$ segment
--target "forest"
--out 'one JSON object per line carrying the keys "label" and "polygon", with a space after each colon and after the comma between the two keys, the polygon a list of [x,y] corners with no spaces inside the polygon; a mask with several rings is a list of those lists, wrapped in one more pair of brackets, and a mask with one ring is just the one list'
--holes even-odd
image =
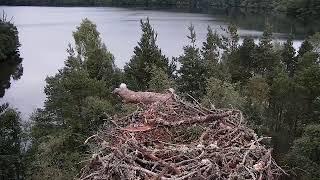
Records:
{"label": "forest", "polygon": [[0,5],[13,5],[36,6],[119,6],[143,7],[158,8],[166,8],[170,7],[174,8],[193,9],[207,9],[211,7],[228,8],[236,7],[239,8],[259,9],[265,11],[281,12],[294,17],[305,20],[310,20],[315,18],[319,18],[320,6],[320,0],[163,0],[159,1],[155,0],[1,0]]}
{"label": "forest", "polygon": [[[111,117],[124,115],[132,111],[132,107],[124,105],[112,92],[121,83],[125,83],[131,90],[163,92],[170,88],[176,89],[177,93],[189,101],[197,101],[207,107],[239,109],[243,112],[248,125],[260,135],[273,137],[271,141],[265,144],[273,149],[274,159],[291,175],[282,179],[319,179],[320,175],[320,73],[320,32],[316,33],[304,40],[297,52],[293,46],[292,35],[283,43],[272,41],[272,24],[266,21],[264,33],[257,44],[252,37],[245,37],[241,44],[237,28],[233,23],[224,29],[225,34],[219,34],[208,25],[206,38],[201,47],[197,47],[197,32],[192,24],[188,27],[189,32],[186,36],[189,42],[184,46],[182,55],[169,59],[157,44],[158,35],[148,19],[140,21],[141,31],[140,40],[134,48],[134,54],[122,70],[115,65],[115,58],[103,42],[94,22],[85,18],[73,33],[74,44],[69,43],[64,67],[53,76],[47,77],[44,90],[46,97],[43,108],[37,109],[30,118],[28,123],[22,122],[19,111],[8,104],[0,105],[0,179],[72,179],[76,177],[91,153],[90,147],[84,144],[86,139],[96,133],[103,124],[109,123]],[[4,90],[10,87],[10,80],[19,78],[23,72],[19,50],[20,46],[17,29],[13,23],[4,16],[0,21],[0,67],[5,74],[1,80],[0,95],[3,96]]]}

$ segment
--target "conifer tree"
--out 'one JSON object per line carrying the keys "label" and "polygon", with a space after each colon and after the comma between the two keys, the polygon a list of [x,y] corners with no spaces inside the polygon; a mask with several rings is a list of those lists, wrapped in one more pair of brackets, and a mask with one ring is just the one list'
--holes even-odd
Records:
{"label": "conifer tree", "polygon": [[[80,25],[74,33],[75,45],[75,50],[70,44],[67,51],[69,55],[65,62],[65,66],[54,76],[48,77],[46,81],[45,93],[47,96],[44,109],[37,111],[33,118],[33,124],[31,129],[32,139],[32,151],[31,155],[34,160],[31,164],[30,168],[34,171],[31,176],[32,179],[70,179],[74,178],[80,167],[78,163],[84,155],[86,148],[83,144],[87,136],[96,131],[113,112],[115,103],[111,97],[111,91],[115,74],[117,70],[113,64],[113,57],[111,53],[107,51],[105,45],[102,43],[95,25],[86,18]],[[47,129],[43,132],[42,127]]]}
{"label": "conifer tree", "polygon": [[21,59],[19,56],[19,50],[20,44],[19,40],[17,27],[14,24],[7,20],[7,17],[5,13],[3,13],[0,18],[0,63],[7,61],[13,62],[16,61],[20,61],[21,63]]}
{"label": "conifer tree", "polygon": [[257,56],[256,54],[257,60],[257,65],[256,73],[263,75],[270,75],[270,72],[274,70],[275,70],[276,65],[279,64],[278,59],[273,49],[272,40],[272,26],[268,23],[266,23],[265,28],[265,29],[259,43],[257,50]]}
{"label": "conifer tree", "polygon": [[227,28],[226,29],[222,29],[225,31],[227,35],[223,36],[222,37],[222,46],[226,53],[230,54],[231,52],[235,52],[237,50],[238,46],[239,38],[238,29],[236,25],[234,24],[229,24]]}
{"label": "conifer tree", "polygon": [[315,52],[320,54],[320,32],[318,32],[316,33],[310,37],[309,37],[308,41],[310,41],[310,43],[311,43],[313,47],[313,51],[315,51]]}
{"label": "conifer tree", "polygon": [[164,92],[164,91],[169,89],[170,88],[174,88],[173,85],[174,85],[173,82],[163,70],[154,66],[153,67],[151,71],[151,79],[148,83],[149,89],[150,91],[159,92]]}
{"label": "conifer tree", "polygon": [[180,62],[181,66],[179,70],[178,71],[178,76],[179,76],[177,81],[179,90],[183,93],[187,93],[197,99],[199,99],[203,96],[205,91],[206,82],[205,71],[206,73],[205,65],[201,57],[199,48],[197,48],[195,43],[196,41],[196,35],[193,24],[188,28],[191,34],[187,36],[190,41],[190,45],[185,46],[184,49],[184,54],[179,57],[178,60]]}
{"label": "conifer tree", "polygon": [[253,38],[247,37],[245,37],[241,46],[240,45],[238,49],[235,53],[234,51],[233,54],[234,58],[231,59],[230,66],[230,72],[232,76],[232,81],[235,82],[245,82],[249,80],[253,75],[254,77],[255,68],[258,66],[256,60],[257,62],[256,55],[257,51],[257,47],[255,43],[254,42]]}
{"label": "conifer tree", "polygon": [[226,29],[222,29],[225,31],[226,35],[222,35],[222,48],[224,51],[222,55],[221,61],[220,64],[220,70],[224,76],[221,76],[223,77],[219,79],[221,79],[229,81],[232,80],[231,77],[232,68],[234,68],[232,64],[237,61],[239,60],[238,48],[239,38],[237,26],[234,24],[229,24],[227,28]]}
{"label": "conifer tree", "polygon": [[150,24],[149,19],[145,20],[147,21],[140,20],[141,25],[142,35],[140,40],[137,45],[134,49],[134,54],[130,61],[126,64],[124,68],[125,74],[129,87],[134,90],[148,90],[148,84],[151,79],[151,73],[153,66],[161,69],[171,78],[174,68],[169,62],[168,58],[163,55],[160,49],[156,43],[157,39],[157,34]]}
{"label": "conifer tree", "polygon": [[75,41],[75,49],[77,53],[76,55],[80,60],[82,64],[83,62],[84,67],[89,74],[90,78],[95,78],[99,80],[105,80],[109,87],[113,82],[113,75],[116,69],[114,63],[114,57],[107,49],[104,43],[101,42],[100,34],[97,30],[97,26],[88,19],[84,19],[79,27],[77,27],[77,31],[72,33]]}
{"label": "conifer tree", "polygon": [[0,19],[0,98],[2,98],[5,94],[5,90],[11,87],[11,80],[18,80],[23,74],[22,59],[20,56],[19,48],[20,46],[17,27],[12,23],[8,21],[7,20],[6,14],[3,14],[1,18]]}
{"label": "conifer tree", "polygon": [[313,46],[312,45],[308,39],[307,39],[303,41],[298,51],[298,58],[303,56],[305,53],[310,52],[313,50]]}
{"label": "conifer tree", "polygon": [[282,59],[282,61],[285,65],[287,71],[290,77],[291,77],[295,74],[294,73],[296,66],[296,60],[295,56],[296,52],[295,53],[295,48],[293,47],[292,36],[290,36],[288,40],[284,43],[284,46],[281,53]]}
{"label": "conifer tree", "polygon": [[206,40],[203,44],[201,52],[203,59],[203,60],[205,64],[207,77],[213,77],[218,78],[221,76],[221,72],[219,71],[220,61],[220,52],[222,44],[220,37],[215,30],[214,34],[210,26],[208,26],[207,31],[208,31],[207,34]]}

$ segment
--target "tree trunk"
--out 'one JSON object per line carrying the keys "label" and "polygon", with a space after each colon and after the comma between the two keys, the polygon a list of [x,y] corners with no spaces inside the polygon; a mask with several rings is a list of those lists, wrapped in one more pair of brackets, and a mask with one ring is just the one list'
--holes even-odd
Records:
{"label": "tree trunk", "polygon": [[138,104],[136,103],[151,104],[157,102],[161,102],[172,101],[173,99],[173,94],[169,92],[167,93],[161,94],[163,93],[145,92],[136,92],[128,89],[125,84],[123,84],[118,88],[116,88],[113,92],[113,93],[118,95],[122,98],[124,102],[129,103],[133,103]]}

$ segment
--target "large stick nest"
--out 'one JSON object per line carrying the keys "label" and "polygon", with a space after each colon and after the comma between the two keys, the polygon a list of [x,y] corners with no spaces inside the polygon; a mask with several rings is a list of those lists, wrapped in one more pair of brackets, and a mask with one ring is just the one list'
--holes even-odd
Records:
{"label": "large stick nest", "polygon": [[111,120],[96,135],[89,137],[86,143],[90,142],[94,145],[96,150],[88,164],[83,168],[80,174],[80,179],[104,179],[108,180],[119,179],[173,179],[177,180],[192,179],[257,179],[261,180],[268,179],[276,179],[285,172],[276,164],[271,155],[271,149],[266,148],[261,142],[265,137],[259,138],[254,131],[246,126],[241,112],[237,110],[223,109],[207,109],[197,104],[187,103],[179,99],[176,95],[172,94],[169,99],[162,101],[157,101],[147,105],[140,103],[137,110],[128,116]]}

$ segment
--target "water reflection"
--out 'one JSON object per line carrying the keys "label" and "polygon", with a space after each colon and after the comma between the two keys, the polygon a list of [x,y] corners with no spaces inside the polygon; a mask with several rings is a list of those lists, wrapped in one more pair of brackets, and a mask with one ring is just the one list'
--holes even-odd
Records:
{"label": "water reflection", "polygon": [[266,11],[262,9],[258,9],[252,8],[254,9],[238,8],[214,8],[212,7],[201,11],[210,14],[216,17],[221,17],[225,18],[228,22],[232,22],[236,24],[241,29],[246,30],[250,30],[254,29],[257,31],[263,31],[265,26],[265,22],[269,22],[273,27],[273,32],[282,34],[286,35],[290,34],[294,35],[295,39],[300,39],[300,40],[304,39],[308,36],[312,35],[316,32],[320,31],[320,21],[317,19],[313,20],[305,21],[295,18],[290,17],[283,13],[277,13],[270,11]]}

